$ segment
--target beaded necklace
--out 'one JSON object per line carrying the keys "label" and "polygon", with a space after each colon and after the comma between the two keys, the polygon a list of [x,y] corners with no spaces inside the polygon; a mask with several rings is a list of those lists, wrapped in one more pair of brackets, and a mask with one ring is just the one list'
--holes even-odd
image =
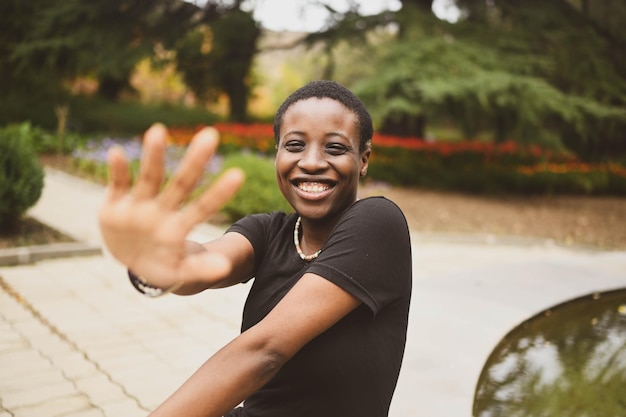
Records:
{"label": "beaded necklace", "polygon": [[295,225],[294,232],[294,243],[298,254],[302,259],[306,261],[310,261],[318,257],[321,252],[321,249],[310,255],[305,255],[302,251],[300,245],[299,232],[301,221],[301,217],[298,217]]}

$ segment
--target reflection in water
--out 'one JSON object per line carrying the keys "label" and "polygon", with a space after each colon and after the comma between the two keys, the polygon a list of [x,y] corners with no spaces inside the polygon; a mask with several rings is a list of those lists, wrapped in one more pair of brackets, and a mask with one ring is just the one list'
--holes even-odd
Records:
{"label": "reflection in water", "polygon": [[543,417],[626,417],[626,289],[592,295],[572,300],[545,311],[523,323],[512,331],[500,342],[487,361],[480,376],[475,394],[473,409],[473,417],[520,417],[524,416]]}

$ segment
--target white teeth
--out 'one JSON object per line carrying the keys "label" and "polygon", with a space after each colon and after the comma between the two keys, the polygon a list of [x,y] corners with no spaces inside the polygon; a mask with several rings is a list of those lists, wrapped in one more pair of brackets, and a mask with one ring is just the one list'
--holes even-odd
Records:
{"label": "white teeth", "polygon": [[320,183],[314,182],[310,182],[306,183],[299,183],[297,187],[303,191],[310,193],[319,193],[327,190],[331,187],[327,184]]}

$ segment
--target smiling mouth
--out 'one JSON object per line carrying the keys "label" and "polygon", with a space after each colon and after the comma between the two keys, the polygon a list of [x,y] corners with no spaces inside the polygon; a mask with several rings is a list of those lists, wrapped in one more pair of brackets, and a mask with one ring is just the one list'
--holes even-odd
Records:
{"label": "smiling mouth", "polygon": [[311,193],[313,194],[325,192],[333,187],[333,185],[325,183],[317,182],[299,182],[295,184],[297,188],[307,193]]}

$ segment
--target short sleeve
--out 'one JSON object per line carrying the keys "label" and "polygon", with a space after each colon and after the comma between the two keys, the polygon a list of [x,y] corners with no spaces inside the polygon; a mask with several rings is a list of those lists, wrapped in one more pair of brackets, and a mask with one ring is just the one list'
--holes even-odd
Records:
{"label": "short sleeve", "polygon": [[226,231],[226,233],[233,232],[239,233],[248,239],[253,247],[255,255],[255,271],[258,270],[259,263],[261,262],[267,249],[267,238],[272,219],[272,215],[267,213],[255,214],[249,215],[241,219],[229,227]]}
{"label": "short sleeve", "polygon": [[385,306],[410,296],[412,275],[410,236],[405,217],[397,205],[383,197],[372,197],[357,202],[346,211],[335,228],[320,255],[310,266],[307,271],[322,276],[350,293],[368,306],[375,315]]}
{"label": "short sleeve", "polygon": [[266,256],[272,257],[276,257],[281,248],[277,246],[277,242],[281,242],[281,237],[285,232],[289,236],[291,232],[292,225],[295,220],[295,214],[289,214],[279,211],[274,212],[249,215],[241,219],[229,227],[225,233],[234,232],[239,233],[248,239],[253,248],[255,256],[255,267],[254,272],[258,271]]}

